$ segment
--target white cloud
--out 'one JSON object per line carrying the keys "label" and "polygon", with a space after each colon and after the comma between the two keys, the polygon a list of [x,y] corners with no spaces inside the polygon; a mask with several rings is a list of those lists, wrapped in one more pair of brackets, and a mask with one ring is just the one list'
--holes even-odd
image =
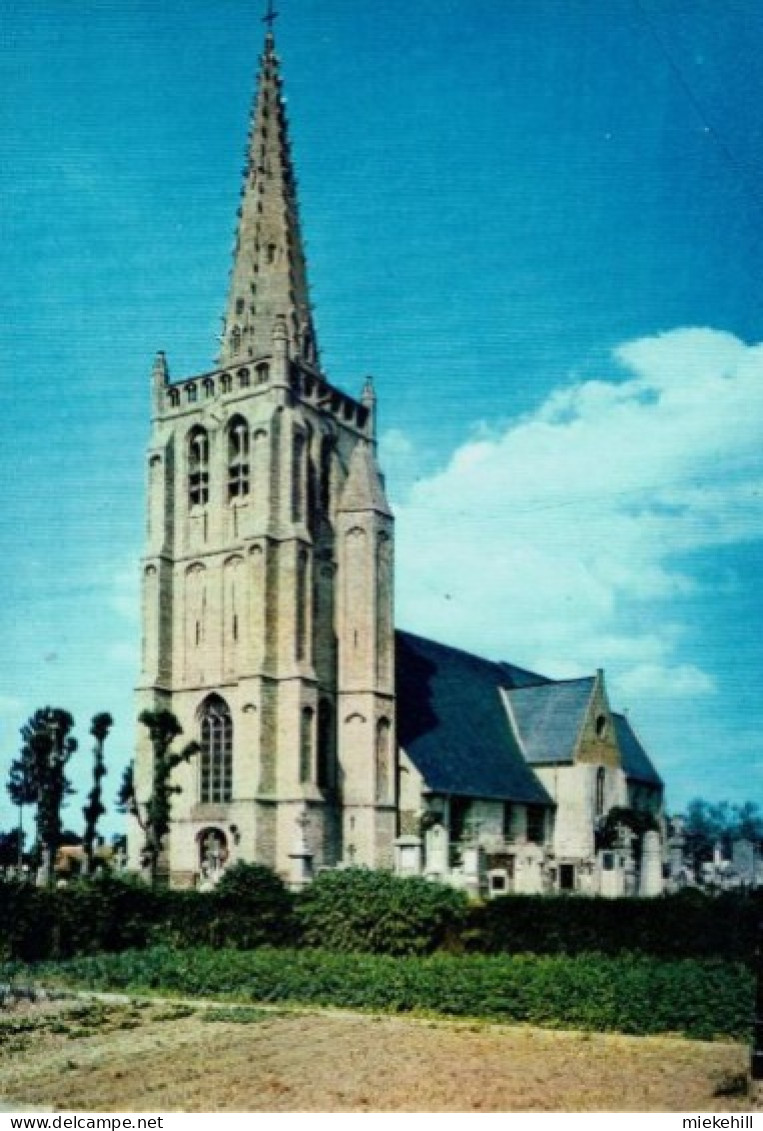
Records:
{"label": "white cloud", "polygon": [[685,328],[623,344],[613,354],[613,373],[554,391],[537,410],[496,431],[473,431],[444,469],[414,483],[404,504],[398,507],[398,620],[406,627],[563,676],[604,665],[614,670],[618,691],[631,695],[666,694],[681,696],[712,692],[713,680],[681,654],[681,601],[702,589],[686,560],[693,552],[759,538],[763,474],[760,469],[760,441],[763,412],[763,346],[748,346],[729,334],[702,328]]}
{"label": "white cloud", "polygon": [[665,699],[684,698],[695,698],[699,696],[713,693],[715,689],[715,682],[712,677],[694,665],[681,663],[669,668],[658,664],[639,664],[619,676],[615,684],[615,690],[624,702],[628,702],[631,698],[643,699],[656,697]]}
{"label": "white cloud", "polygon": [[379,438],[380,461],[390,488],[396,501],[405,499],[414,483],[422,477],[427,466],[431,464],[433,452],[413,443],[407,435],[399,429],[393,428],[385,431]]}

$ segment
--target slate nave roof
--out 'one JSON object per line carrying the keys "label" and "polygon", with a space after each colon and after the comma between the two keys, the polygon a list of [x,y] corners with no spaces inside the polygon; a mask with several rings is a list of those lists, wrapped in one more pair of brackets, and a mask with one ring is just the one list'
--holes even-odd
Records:
{"label": "slate nave roof", "polygon": [[[595,684],[594,676],[558,682],[510,663],[491,661],[407,632],[396,631],[398,739],[431,791],[451,795],[510,800],[530,804],[553,805],[552,799],[531,767],[535,765],[571,763]],[[659,787],[663,783],[625,716],[613,712],[612,716],[624,771],[629,779]]]}

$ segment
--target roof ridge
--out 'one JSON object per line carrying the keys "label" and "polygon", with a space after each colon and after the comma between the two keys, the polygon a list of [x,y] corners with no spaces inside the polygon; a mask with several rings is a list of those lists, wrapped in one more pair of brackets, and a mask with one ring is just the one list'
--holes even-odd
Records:
{"label": "roof ridge", "polygon": [[540,687],[554,687],[563,685],[591,683],[595,683],[596,676],[585,676],[581,677],[573,677],[565,679],[555,679],[552,677],[546,677],[542,683],[524,685],[524,686],[511,689],[513,691],[531,690]]}
{"label": "roof ridge", "polygon": [[422,635],[405,630],[399,629],[395,629],[396,635],[407,636],[442,649],[462,655],[482,663],[500,667],[501,661],[492,660],[478,654],[453,645],[447,644]]}
{"label": "roof ridge", "polygon": [[544,676],[540,673],[503,659],[495,660],[457,646],[451,645],[411,631],[397,628],[395,631],[396,635],[412,638],[434,646],[466,657],[479,663],[489,665],[500,670],[505,667],[512,668],[529,676],[533,676],[539,681],[539,685],[549,682],[549,677]]}

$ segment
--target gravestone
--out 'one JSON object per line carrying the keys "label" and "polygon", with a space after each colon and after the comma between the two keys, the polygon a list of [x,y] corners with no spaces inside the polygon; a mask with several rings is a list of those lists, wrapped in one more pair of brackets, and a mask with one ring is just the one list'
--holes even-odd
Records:
{"label": "gravestone", "polygon": [[436,823],[426,831],[426,874],[435,877],[444,877],[448,874],[449,866],[449,838],[446,830],[441,823]]}
{"label": "gravestone", "polygon": [[733,866],[742,883],[746,885],[754,885],[756,878],[756,853],[754,843],[746,838],[742,838],[733,842],[732,847],[732,858]]}
{"label": "gravestone", "polygon": [[653,897],[661,894],[663,885],[662,880],[662,869],[660,839],[659,833],[655,830],[649,830],[644,835],[642,844],[640,882],[640,889],[639,894],[644,897]]}

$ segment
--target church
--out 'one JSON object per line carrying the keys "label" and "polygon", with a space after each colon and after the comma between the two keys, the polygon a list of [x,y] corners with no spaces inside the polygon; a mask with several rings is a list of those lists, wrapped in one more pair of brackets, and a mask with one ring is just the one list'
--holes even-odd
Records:
{"label": "church", "polygon": [[[215,370],[175,381],[161,352],[152,367],[152,432],[147,457],[147,548],[142,564],[142,664],[137,710],[170,709],[202,751],[174,772],[171,831],[164,845],[162,868],[172,886],[208,886],[234,861],[268,864],[297,889],[322,869],[353,866],[389,869],[452,883],[481,898],[510,891],[656,895],[662,890],[662,782],[626,716],[611,710],[603,672],[562,682],[394,629],[394,521],[377,458],[375,389],[367,379],[356,397],[331,385],[322,371],[310,301],[284,100],[270,9],[259,72],[220,356]],[[652,827],[636,846],[627,828],[608,843],[600,836],[607,814],[615,808],[646,816]],[[145,728],[140,727],[134,765],[136,798],[144,804],[151,792],[152,754]],[[140,868],[143,835],[134,820],[129,829],[129,867]]]}

